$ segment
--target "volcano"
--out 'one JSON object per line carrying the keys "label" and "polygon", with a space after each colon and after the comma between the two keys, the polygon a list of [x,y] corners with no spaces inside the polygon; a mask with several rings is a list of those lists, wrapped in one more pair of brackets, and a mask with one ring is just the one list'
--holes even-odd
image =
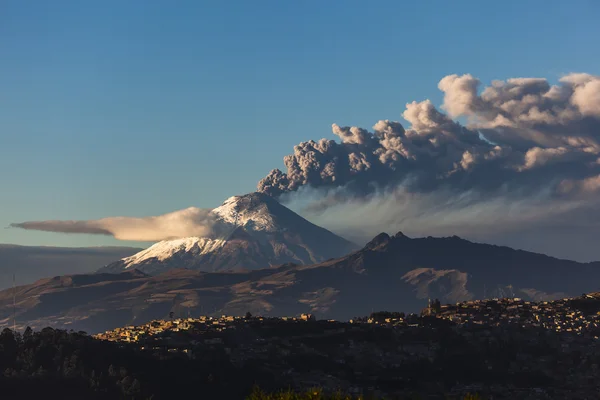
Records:
{"label": "volcano", "polygon": [[250,270],[289,263],[300,264],[315,264],[331,258],[342,256],[356,250],[358,246],[339,236],[306,220],[267,194],[257,192],[239,196],[233,196],[211,212],[215,222],[215,233],[210,237],[191,237],[161,241],[142,251],[101,268],[99,272],[116,273],[134,269],[154,275],[176,268],[183,268],[208,272]]}

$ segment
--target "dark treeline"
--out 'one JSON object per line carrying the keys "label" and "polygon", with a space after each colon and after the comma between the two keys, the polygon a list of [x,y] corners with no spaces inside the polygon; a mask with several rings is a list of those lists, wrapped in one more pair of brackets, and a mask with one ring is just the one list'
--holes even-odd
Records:
{"label": "dark treeline", "polygon": [[0,334],[0,398],[38,399],[49,398],[76,399],[116,399],[120,398],[137,399],[189,398],[190,393],[201,393],[203,398],[244,399],[250,392],[255,382],[248,380],[252,374],[235,368],[218,356],[208,357],[202,360],[189,360],[185,358],[172,358],[158,359],[149,354],[137,351],[131,346],[96,340],[82,332],[65,331],[46,328],[39,332],[33,332],[28,328],[22,335],[5,328]]}
{"label": "dark treeline", "polygon": [[[380,399],[373,397],[354,396],[340,392],[338,392],[331,394],[326,394],[318,388],[301,392],[284,391],[267,393],[262,390],[258,387],[255,387],[251,394],[248,396],[247,400],[380,400]],[[457,400],[484,400],[479,394],[467,394],[454,399]],[[403,399],[404,400],[422,400],[422,397],[417,394]]]}
{"label": "dark treeline", "polygon": [[[245,367],[234,367],[225,354],[218,351],[205,351],[196,359],[174,355],[168,352],[142,351],[140,345],[96,340],[85,333],[47,328],[35,333],[29,327],[22,335],[5,328],[0,334],[0,399],[39,399],[50,398],[73,399],[149,399],[198,398],[206,399],[303,400],[339,400],[374,399],[374,397],[363,397],[341,393],[327,393],[311,390],[297,393],[288,390],[282,392],[274,377],[251,362]],[[307,355],[307,360],[297,360],[290,355],[289,360],[297,370],[310,370],[323,363],[332,364],[330,360]],[[366,333],[370,337],[362,339],[375,343],[386,342],[393,339],[388,330],[377,329]],[[308,338],[306,343],[319,347],[328,343],[317,343],[321,338],[314,343]],[[382,312],[380,317],[396,314]],[[412,365],[413,373],[420,374]]]}

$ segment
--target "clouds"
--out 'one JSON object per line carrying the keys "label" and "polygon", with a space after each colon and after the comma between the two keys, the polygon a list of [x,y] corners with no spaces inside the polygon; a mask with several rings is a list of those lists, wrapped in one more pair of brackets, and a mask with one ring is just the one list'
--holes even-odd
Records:
{"label": "clouds", "polygon": [[79,233],[88,234],[109,235],[113,234],[108,230],[101,227],[100,221],[70,221],[49,220],[45,221],[31,221],[19,223],[11,223],[9,227],[50,232],[67,233]]}
{"label": "clouds", "polygon": [[[300,142],[284,159],[285,171],[274,169],[258,183],[258,190],[276,197],[312,221],[357,242],[364,241],[382,231],[394,232],[402,229],[413,235],[462,235],[468,237],[520,246],[526,231],[529,238],[552,234],[552,249],[567,242],[560,238],[561,232],[585,232],[587,236],[577,239],[578,244],[599,232],[600,216],[600,77],[587,74],[568,74],[555,85],[542,78],[516,78],[494,81],[485,87],[474,75],[447,75],[439,81],[438,88],[445,94],[440,109],[428,100],[406,103],[402,116],[407,124],[388,120],[377,121],[370,129],[332,124],[332,138]],[[118,217],[91,221],[33,221],[13,225],[21,228],[71,233],[86,233],[111,235],[120,240],[153,241],[190,236],[212,236],[222,229],[214,220],[209,210],[189,208],[157,217],[135,218]],[[501,240],[504,233],[509,240]]]}
{"label": "clouds", "polygon": [[469,237],[484,235],[489,232],[499,235],[528,227],[533,224],[556,223],[566,215],[575,216],[570,222],[577,223],[585,223],[586,215],[580,212],[589,205],[584,199],[558,198],[553,201],[548,201],[551,189],[519,196],[511,191],[500,189],[493,194],[471,191],[459,192],[448,187],[433,192],[423,193],[410,191],[407,185],[401,185],[393,189],[378,191],[362,198],[344,196],[341,190],[329,192],[324,196],[322,191],[311,189],[304,189],[298,194],[289,194],[284,197],[290,207],[334,231],[349,235],[349,238],[359,242],[367,240],[383,231],[394,232],[401,230],[409,236],[442,236],[459,235]]}
{"label": "clouds", "polygon": [[[581,259],[582,252],[570,253],[568,246],[574,244],[560,236],[568,234],[578,243],[589,243],[589,238],[600,233],[600,220],[591,217],[600,213],[600,77],[587,74],[568,74],[555,85],[542,78],[516,78],[494,81],[485,87],[474,75],[446,75],[437,85],[444,95],[440,110],[429,100],[409,102],[402,114],[408,124],[386,120],[377,121],[371,130],[333,125],[332,132],[340,141],[326,140],[302,142],[284,159],[285,171],[274,170],[258,184],[258,189],[277,197],[307,218],[358,242],[363,241],[382,231],[393,232],[402,230],[412,235],[461,235],[473,239],[522,247],[534,242],[537,250]],[[590,258],[591,250],[583,255]]]}
{"label": "clouds", "polygon": [[478,79],[469,74],[462,75],[464,76],[452,75],[446,76],[439,82],[438,87],[440,90],[446,93],[443,108],[447,111],[450,116],[458,116],[469,112],[471,105],[477,102],[478,98],[477,93],[477,89],[480,83]]}
{"label": "clouds", "polygon": [[562,78],[561,81],[570,84],[573,88],[570,99],[570,101],[583,115],[598,116],[600,113],[600,78],[587,74],[572,74]]}
{"label": "clouds", "polygon": [[356,243],[365,243],[381,232],[394,233],[400,231],[411,237],[434,236],[438,237],[456,235],[471,240],[539,252],[558,257],[583,261],[600,260],[600,255],[596,243],[600,228],[600,203],[585,190],[600,190],[600,176],[595,179],[576,184],[568,196],[556,196],[551,187],[535,192],[526,189],[519,192],[500,188],[492,193],[472,190],[461,192],[448,187],[427,193],[410,191],[406,185],[400,185],[393,189],[380,190],[363,197],[357,197],[340,188],[325,191],[304,187],[296,192],[288,192],[281,198],[288,206],[310,220]]}
{"label": "clouds", "polygon": [[[544,78],[516,78],[493,82],[483,89],[479,80],[471,75],[448,75],[439,81],[438,88],[445,93],[441,112],[429,100],[408,102],[402,115],[409,125],[406,129],[401,123],[384,120],[378,121],[370,131],[359,127],[332,126],[332,133],[339,137],[339,142],[325,139],[303,142],[294,147],[293,153],[284,157],[286,171],[274,170],[257,184],[259,190],[277,197],[305,186],[324,189],[343,188],[357,198],[365,197],[379,190],[406,185],[408,190],[415,193],[425,193],[447,188],[461,192],[472,190],[486,194],[507,186],[517,191],[527,188],[537,190],[551,186],[558,190],[562,181],[582,182],[600,174],[600,77],[587,74],[572,74],[562,77],[558,85],[552,85]],[[465,118],[468,123],[463,127],[454,118]]]}
{"label": "clouds", "polygon": [[193,236],[211,237],[220,227],[210,209],[203,209],[192,207],[158,216],[144,217],[112,217],[95,220],[81,221],[33,221],[11,224],[12,227],[33,230],[64,233],[95,234],[114,236],[117,240],[134,241],[156,241]]}
{"label": "clouds", "polygon": [[530,149],[525,153],[524,160],[524,164],[517,169],[521,171],[545,165],[552,162],[557,162],[564,158],[563,157],[569,153],[565,147],[551,148],[545,148],[535,147]]}

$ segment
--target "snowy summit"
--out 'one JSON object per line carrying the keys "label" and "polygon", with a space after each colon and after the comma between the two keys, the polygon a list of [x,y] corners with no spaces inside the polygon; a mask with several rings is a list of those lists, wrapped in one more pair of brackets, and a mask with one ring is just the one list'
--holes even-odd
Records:
{"label": "snowy summit", "polygon": [[256,192],[240,196],[233,196],[212,211],[215,221],[215,233],[210,237],[191,237],[161,241],[134,255],[123,259],[102,268],[99,272],[119,272],[134,268],[154,275],[173,268],[185,268],[206,271],[253,269],[262,268],[285,263],[309,264],[344,255],[357,248],[354,244],[306,220],[281,204],[269,195]]}

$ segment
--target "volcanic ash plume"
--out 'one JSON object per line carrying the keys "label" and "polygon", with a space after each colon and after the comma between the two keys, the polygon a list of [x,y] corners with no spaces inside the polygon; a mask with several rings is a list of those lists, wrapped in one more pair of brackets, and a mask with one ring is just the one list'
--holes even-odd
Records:
{"label": "volcanic ash plume", "polygon": [[[332,131],[339,141],[325,139],[303,142],[294,147],[293,153],[284,157],[286,172],[275,169],[259,182],[258,190],[277,197],[305,186],[313,188],[343,188],[347,195],[356,198],[366,197],[378,191],[401,186],[414,193],[433,192],[442,188],[458,191],[474,190],[484,194],[502,189],[529,192],[552,186],[560,196],[568,192],[594,191],[600,186],[594,183],[600,180],[599,142],[600,128],[600,77],[584,74],[571,74],[561,78],[559,85],[550,85],[546,79],[532,78],[519,78],[497,81],[479,91],[481,83],[470,75],[452,75],[444,77],[437,86],[444,92],[443,113],[428,100],[408,103],[402,116],[411,126],[405,129],[401,123],[384,120],[375,123],[371,132],[363,128],[332,125]],[[467,126],[463,126],[451,118],[466,117]]]}

